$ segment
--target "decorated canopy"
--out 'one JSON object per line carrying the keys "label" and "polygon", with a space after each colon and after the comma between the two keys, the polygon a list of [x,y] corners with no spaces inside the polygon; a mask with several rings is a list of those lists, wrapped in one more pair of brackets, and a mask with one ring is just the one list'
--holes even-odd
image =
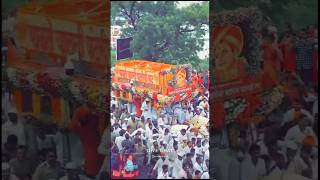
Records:
{"label": "decorated canopy", "polygon": [[176,65],[166,64],[155,62],[143,60],[123,60],[116,63],[113,73],[112,83],[116,93],[117,90],[124,91],[128,91],[127,98],[125,98],[130,100],[130,95],[145,93],[149,94],[150,98],[155,99],[152,97],[156,96],[160,102],[166,102],[171,100],[176,96],[180,96],[187,97],[186,93],[192,93],[193,88],[189,79],[191,68],[191,66],[187,64],[185,65]]}
{"label": "decorated canopy", "polygon": [[40,52],[47,54],[52,63],[62,64],[66,61],[66,57],[71,54],[77,54],[91,66],[102,71],[106,69],[107,59],[108,55],[106,50],[109,37],[108,32],[108,10],[106,1],[92,0],[81,0],[57,1],[59,0],[48,3],[31,3],[18,9],[17,16],[17,36],[18,44],[27,50],[27,55],[30,60],[34,60],[34,57]]}

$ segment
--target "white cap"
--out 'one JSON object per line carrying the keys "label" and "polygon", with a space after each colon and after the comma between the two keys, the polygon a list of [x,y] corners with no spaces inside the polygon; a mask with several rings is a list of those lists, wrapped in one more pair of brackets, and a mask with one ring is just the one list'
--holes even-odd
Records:
{"label": "white cap", "polygon": [[10,165],[7,163],[2,162],[2,171],[4,171],[10,169]]}
{"label": "white cap", "polygon": [[293,150],[297,150],[298,148],[297,144],[295,142],[291,141],[287,141],[286,144],[287,148],[289,148]]}
{"label": "white cap", "polygon": [[180,151],[179,152],[178,150],[177,155],[182,157],[183,156],[185,155],[184,152]]}
{"label": "white cap", "polygon": [[66,165],[66,169],[68,169],[72,170],[77,169],[77,166],[75,162],[68,162]]}
{"label": "white cap", "polygon": [[134,116],[135,116],[135,113],[132,113],[129,115]]}
{"label": "white cap", "polygon": [[209,179],[209,173],[208,172],[204,172],[201,177],[201,179]]}
{"label": "white cap", "polygon": [[165,125],[163,121],[159,121],[159,125]]}
{"label": "white cap", "polygon": [[198,138],[202,139],[203,138],[201,134],[198,134],[196,138]]}

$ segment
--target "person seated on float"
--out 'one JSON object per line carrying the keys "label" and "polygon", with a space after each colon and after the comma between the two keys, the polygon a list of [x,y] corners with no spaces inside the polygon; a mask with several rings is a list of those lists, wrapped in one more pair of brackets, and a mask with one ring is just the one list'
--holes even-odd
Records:
{"label": "person seated on float", "polygon": [[128,172],[132,172],[138,169],[137,165],[134,165],[133,160],[133,159],[132,155],[129,155],[126,162],[125,171]]}

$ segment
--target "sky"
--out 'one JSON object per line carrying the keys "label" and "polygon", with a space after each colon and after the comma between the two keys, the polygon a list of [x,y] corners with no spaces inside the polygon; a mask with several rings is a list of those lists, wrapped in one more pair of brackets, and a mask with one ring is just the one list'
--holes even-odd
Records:
{"label": "sky", "polygon": [[195,3],[200,3],[204,1],[178,1],[178,4],[177,5],[179,8],[188,6]]}

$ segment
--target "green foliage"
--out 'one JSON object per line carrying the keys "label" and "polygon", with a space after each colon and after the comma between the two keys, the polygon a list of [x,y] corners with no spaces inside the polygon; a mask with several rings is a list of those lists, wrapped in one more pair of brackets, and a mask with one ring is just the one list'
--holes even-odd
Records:
{"label": "green foliage", "polygon": [[116,52],[117,51],[113,50],[111,52],[111,67],[113,67],[115,65],[116,61]]}
{"label": "green foliage", "polygon": [[[111,16],[121,16],[126,18],[131,27],[124,29],[123,34],[124,37],[133,37],[131,47],[134,54],[134,58],[143,59],[173,64],[183,64],[190,63],[195,66],[199,66],[200,59],[196,53],[202,49],[204,42],[204,37],[207,30],[204,27],[209,24],[209,3],[205,2],[200,4],[193,4],[189,6],[181,8],[177,7],[176,2],[162,1],[155,2],[151,1],[145,2],[139,1],[119,2],[111,2],[112,9]],[[206,64],[210,64],[207,60]]]}
{"label": "green foliage", "polygon": [[12,13],[12,12],[14,9],[19,7],[23,5],[29,1],[26,0],[2,0],[1,4],[2,6],[2,15],[7,15],[11,13]]}
{"label": "green foliage", "polygon": [[214,12],[218,12],[222,11],[226,9],[230,10],[235,9],[242,7],[255,6],[261,9],[264,15],[268,16],[281,32],[284,30],[286,23],[291,23],[294,28],[298,29],[306,27],[307,25],[316,24],[318,15],[318,0],[259,0],[255,1],[249,0],[240,0],[242,1],[234,0],[227,0],[229,1],[221,0],[217,0],[214,4]]}

